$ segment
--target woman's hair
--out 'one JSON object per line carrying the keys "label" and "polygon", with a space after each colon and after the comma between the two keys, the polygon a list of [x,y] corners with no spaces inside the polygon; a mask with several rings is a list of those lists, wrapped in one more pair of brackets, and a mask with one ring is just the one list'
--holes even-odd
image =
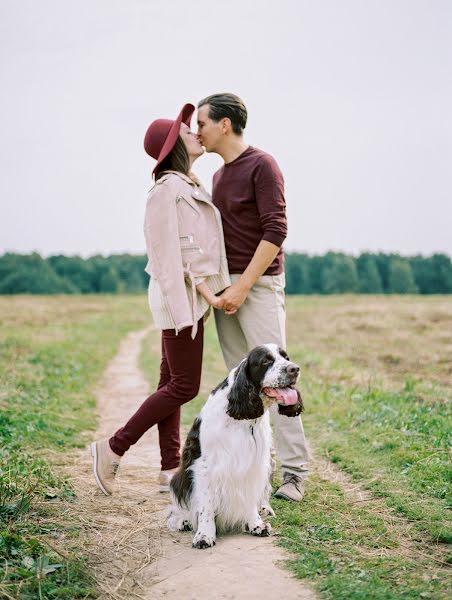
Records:
{"label": "woman's hair", "polygon": [[185,144],[180,136],[178,136],[176,143],[171,151],[162,161],[157,168],[154,175],[156,181],[162,176],[164,172],[169,170],[180,172],[189,176],[190,166],[189,156]]}
{"label": "woman's hair", "polygon": [[198,103],[198,109],[204,105],[209,105],[208,117],[214,121],[218,122],[225,117],[230,119],[233,132],[237,135],[242,135],[247,123],[247,110],[243,101],[237,95],[226,93],[209,95]]}

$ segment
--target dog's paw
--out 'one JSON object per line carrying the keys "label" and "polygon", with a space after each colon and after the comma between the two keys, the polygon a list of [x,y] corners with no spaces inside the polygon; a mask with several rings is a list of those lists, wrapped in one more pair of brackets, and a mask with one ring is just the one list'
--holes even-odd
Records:
{"label": "dog's paw", "polygon": [[191,531],[193,530],[192,524],[187,520],[184,520],[178,524],[178,531],[182,532]]}
{"label": "dog's paw", "polygon": [[271,504],[265,503],[266,504],[263,503],[259,510],[259,516],[262,518],[275,517],[275,513],[270,505]]}
{"label": "dog's paw", "polygon": [[250,530],[251,535],[257,536],[260,537],[267,537],[271,535],[272,528],[271,527],[269,523],[261,523],[263,524],[257,526]]}
{"label": "dog's paw", "polygon": [[212,547],[216,544],[215,539],[207,535],[198,533],[194,536],[192,543],[192,547],[195,548],[200,549],[204,549]]}
{"label": "dog's paw", "polygon": [[181,513],[181,511],[173,506],[170,506],[168,514],[167,524],[168,528],[172,531],[192,531],[192,526],[190,522],[186,517],[186,513]]}

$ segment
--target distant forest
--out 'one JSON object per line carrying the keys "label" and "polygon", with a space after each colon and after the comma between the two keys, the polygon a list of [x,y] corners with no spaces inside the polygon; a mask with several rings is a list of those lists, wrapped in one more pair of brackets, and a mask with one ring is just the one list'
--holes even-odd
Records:
{"label": "distant forest", "polygon": [[[328,294],[351,293],[374,294],[452,294],[452,267],[451,258],[444,254],[435,254],[429,257],[420,256],[404,257],[397,254],[364,253],[357,257],[335,252],[329,252],[321,256],[311,256],[300,253],[286,253],[286,293],[291,294]],[[0,294],[51,294],[138,293],[147,289],[149,277],[144,271],[146,256],[131,255],[93,256],[86,259],[76,256],[57,255],[44,258],[36,253],[29,255],[6,253],[0,257]]]}

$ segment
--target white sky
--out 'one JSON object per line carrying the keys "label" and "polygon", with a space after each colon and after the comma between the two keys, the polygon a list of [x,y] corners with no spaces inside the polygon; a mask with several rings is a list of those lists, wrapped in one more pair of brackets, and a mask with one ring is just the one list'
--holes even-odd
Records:
{"label": "white sky", "polygon": [[[87,0],[0,0],[0,251],[82,254],[130,252],[145,253],[142,225],[146,195],[154,162],[143,152],[142,143],[146,127],[155,117],[175,118],[183,104],[223,90],[241,95],[250,111],[245,141],[276,156],[285,177],[290,230],[285,249],[321,253],[330,249],[356,253],[364,250],[430,254],[438,250],[452,254],[452,2],[447,0],[241,0],[215,1]],[[208,154],[195,163],[195,169],[210,190],[210,178],[222,159]]]}

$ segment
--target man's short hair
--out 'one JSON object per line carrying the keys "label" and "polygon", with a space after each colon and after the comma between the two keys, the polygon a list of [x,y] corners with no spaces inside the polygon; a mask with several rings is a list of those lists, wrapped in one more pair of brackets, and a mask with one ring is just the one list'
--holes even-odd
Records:
{"label": "man's short hair", "polygon": [[241,135],[246,126],[247,118],[247,110],[243,101],[237,95],[227,93],[209,95],[198,103],[198,109],[204,105],[209,105],[209,118],[216,122],[218,122],[225,117],[230,119],[233,131],[236,135]]}

